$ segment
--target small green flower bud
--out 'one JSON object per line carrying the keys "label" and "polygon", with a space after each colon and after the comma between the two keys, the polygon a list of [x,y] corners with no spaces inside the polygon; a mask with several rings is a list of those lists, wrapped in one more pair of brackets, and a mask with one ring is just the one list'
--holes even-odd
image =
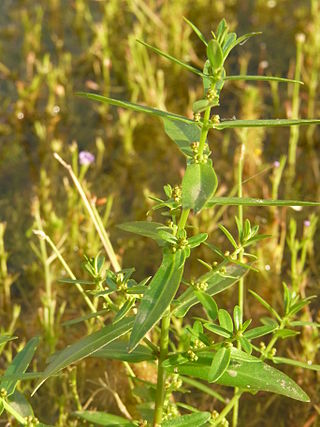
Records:
{"label": "small green flower bud", "polygon": [[188,358],[192,361],[197,361],[198,359],[198,357],[190,348],[187,352]]}
{"label": "small green flower bud", "polygon": [[199,113],[195,113],[194,116],[194,121],[199,122],[200,122],[201,118],[201,114]]}

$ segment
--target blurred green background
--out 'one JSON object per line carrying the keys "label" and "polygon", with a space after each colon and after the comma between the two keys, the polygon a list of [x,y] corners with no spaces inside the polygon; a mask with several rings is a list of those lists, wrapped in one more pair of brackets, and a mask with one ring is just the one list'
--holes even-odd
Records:
{"label": "blurred green background", "polygon": [[[99,240],[65,171],[52,156],[55,151],[73,166],[104,219],[116,251],[124,267],[135,266],[138,279],[154,273],[159,261],[156,247],[141,239],[134,239],[114,228],[115,224],[134,219],[143,219],[152,205],[148,195],[162,197],[162,185],[179,183],[184,169],[183,159],[164,133],[161,123],[157,119],[87,101],[76,96],[76,91],[90,91],[192,116],[192,104],[201,94],[201,80],[146,49],[135,41],[141,39],[187,62],[203,67],[204,47],[183,20],[184,15],[208,35],[224,16],[231,29],[239,34],[262,30],[262,35],[253,38],[233,53],[227,65],[227,73],[274,75],[293,78],[298,71],[305,84],[296,93],[293,85],[235,82],[226,83],[218,113],[223,118],[319,118],[320,22],[320,1],[316,0],[107,0],[0,0],[0,327],[2,332],[12,332],[24,341],[37,334],[45,334],[43,349],[35,368],[40,369],[49,353],[62,343],[70,342],[87,330],[59,327],[60,316],[67,319],[81,314],[84,308],[75,290],[57,285],[57,278],[64,274],[61,265],[43,249],[32,229],[43,229],[59,247],[74,272],[81,277],[83,255],[94,256],[100,248]],[[275,197],[311,200],[320,200],[319,129],[310,127],[299,130],[253,130],[212,134],[210,141],[214,162],[220,184],[219,195],[233,194],[239,142],[246,140],[245,195],[268,198]],[[281,299],[281,282],[296,283],[302,295],[319,294],[319,243],[314,209],[248,209],[246,215],[274,238],[259,247],[261,275],[254,274],[248,278],[249,285],[276,305]],[[246,398],[241,410],[242,426],[317,426],[320,411],[316,373],[291,368],[290,372],[311,397],[313,403],[305,405],[274,396],[264,395]],[[67,416],[74,408],[74,398],[65,373],[62,381],[51,381],[33,400],[37,412],[58,425],[78,425]],[[229,208],[192,218],[195,229],[212,233],[212,239],[220,245],[228,247],[216,226],[218,220],[234,229],[233,209]],[[311,330],[299,335],[289,348],[279,349],[282,354],[316,362],[320,340],[316,331]],[[103,374],[103,365],[91,375],[94,364],[89,361],[78,366],[79,393],[83,401],[88,400]],[[94,406],[117,410],[112,393],[105,391],[95,399]],[[125,373],[116,377],[109,372],[112,388],[125,397],[126,382]],[[84,150],[94,153],[95,161],[88,169],[78,166],[78,152]],[[216,403],[196,394],[189,398],[201,407],[214,409]],[[17,345],[13,343],[0,357],[0,369],[4,369]],[[247,316],[258,317],[263,312],[251,302],[246,304]],[[314,302],[305,319],[318,317],[319,302]],[[287,240],[305,242],[305,257]],[[235,295],[229,293],[221,300],[228,306],[235,302]],[[54,305],[54,319],[48,323],[46,313]],[[188,271],[189,275],[197,274],[200,267],[194,264]],[[89,375],[96,385],[86,382]]]}

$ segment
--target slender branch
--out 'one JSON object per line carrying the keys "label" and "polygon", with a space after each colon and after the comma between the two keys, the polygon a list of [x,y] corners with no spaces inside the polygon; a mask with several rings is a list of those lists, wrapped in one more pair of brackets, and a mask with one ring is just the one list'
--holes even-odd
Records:
{"label": "slender branch", "polygon": [[162,420],[163,407],[165,395],[165,370],[162,366],[163,361],[166,359],[168,352],[169,335],[170,319],[170,311],[168,310],[162,320],[161,328],[160,349],[160,353],[158,361],[158,367],[157,384],[155,406],[154,418],[153,427],[160,427]]}

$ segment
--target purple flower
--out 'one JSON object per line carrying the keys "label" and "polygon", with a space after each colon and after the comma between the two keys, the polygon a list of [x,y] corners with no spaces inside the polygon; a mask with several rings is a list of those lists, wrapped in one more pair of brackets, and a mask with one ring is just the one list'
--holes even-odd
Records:
{"label": "purple flower", "polygon": [[91,153],[87,151],[81,151],[79,154],[79,159],[80,165],[88,165],[92,164],[95,160],[95,156]]}
{"label": "purple flower", "polygon": [[311,223],[310,220],[305,220],[304,223],[305,228],[306,227],[310,227]]}
{"label": "purple flower", "polygon": [[280,166],[280,162],[278,161],[274,161],[273,164],[274,167],[277,168]]}

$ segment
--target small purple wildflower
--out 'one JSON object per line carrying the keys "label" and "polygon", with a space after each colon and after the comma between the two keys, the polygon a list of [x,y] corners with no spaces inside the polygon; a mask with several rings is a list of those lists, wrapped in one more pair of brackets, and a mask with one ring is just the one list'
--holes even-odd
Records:
{"label": "small purple wildflower", "polygon": [[276,161],[273,162],[273,166],[276,168],[278,168],[280,166],[280,162],[276,160]]}
{"label": "small purple wildflower", "polygon": [[304,223],[305,228],[306,227],[310,227],[311,223],[310,220],[305,220]]}
{"label": "small purple wildflower", "polygon": [[88,165],[92,164],[95,160],[95,156],[91,153],[87,151],[81,151],[79,154],[79,159],[80,165]]}

